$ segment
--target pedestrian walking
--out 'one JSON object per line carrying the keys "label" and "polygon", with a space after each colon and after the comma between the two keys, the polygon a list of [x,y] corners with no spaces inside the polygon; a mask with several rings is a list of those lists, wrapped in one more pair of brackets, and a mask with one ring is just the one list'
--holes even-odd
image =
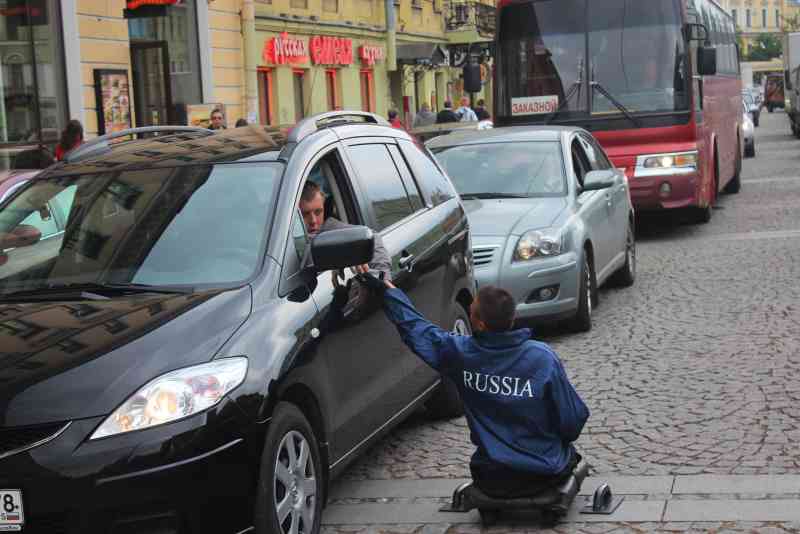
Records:
{"label": "pedestrian walking", "polygon": [[69,121],[62,133],[59,142],[56,147],[55,152],[56,161],[61,161],[66,154],[67,153],[82,144],[84,140],[84,134],[83,127],[80,121],[74,119]]}
{"label": "pedestrian walking", "polygon": [[491,116],[485,106],[485,102],[482,98],[477,101],[477,105],[474,111],[479,121],[487,120],[491,120]]}
{"label": "pedestrian walking", "polygon": [[224,122],[224,116],[222,110],[216,107],[210,114],[210,123],[209,130],[217,130],[226,129],[227,127]]}
{"label": "pedestrian walking", "polygon": [[430,109],[429,104],[425,102],[421,104],[420,110],[417,113],[414,118],[413,125],[414,128],[422,127],[432,125],[436,123],[436,115]]}
{"label": "pedestrian walking", "polygon": [[461,122],[477,122],[478,118],[474,111],[470,107],[470,98],[465,96],[461,98],[461,105],[455,112],[459,117]]}
{"label": "pedestrian walking", "polygon": [[436,124],[450,123],[455,122],[459,122],[460,118],[452,109],[452,103],[449,101],[445,101],[443,105],[443,109],[437,114],[436,119]]}
{"label": "pedestrian walking", "polygon": [[398,129],[405,130],[403,123],[399,120],[398,116],[398,112],[395,110],[389,110],[388,115],[389,122],[391,126]]}

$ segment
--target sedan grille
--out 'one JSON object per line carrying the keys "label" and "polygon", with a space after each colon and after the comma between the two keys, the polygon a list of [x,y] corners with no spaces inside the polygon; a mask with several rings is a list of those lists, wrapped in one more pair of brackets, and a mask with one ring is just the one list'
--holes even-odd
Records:
{"label": "sedan grille", "polygon": [[488,265],[492,262],[495,252],[500,246],[485,246],[483,247],[477,247],[473,248],[473,263],[475,267]]}
{"label": "sedan grille", "polygon": [[53,439],[62,433],[70,423],[54,423],[52,424],[18,427],[0,428],[0,459],[37,446]]}

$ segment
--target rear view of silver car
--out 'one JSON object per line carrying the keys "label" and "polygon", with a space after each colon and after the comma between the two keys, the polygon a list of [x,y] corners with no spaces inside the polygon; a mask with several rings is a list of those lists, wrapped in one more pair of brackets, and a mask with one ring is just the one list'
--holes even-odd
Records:
{"label": "rear view of silver car", "polygon": [[625,176],[611,165],[604,152],[588,132],[577,128],[547,127],[513,127],[480,132],[454,133],[431,140],[428,145],[449,174],[466,207],[471,230],[476,280],[479,285],[497,285],[511,291],[517,301],[517,317],[522,323],[568,319],[575,330],[587,331],[591,328],[592,312],[598,301],[598,287],[610,279],[623,287],[634,284],[636,269],[634,213]]}

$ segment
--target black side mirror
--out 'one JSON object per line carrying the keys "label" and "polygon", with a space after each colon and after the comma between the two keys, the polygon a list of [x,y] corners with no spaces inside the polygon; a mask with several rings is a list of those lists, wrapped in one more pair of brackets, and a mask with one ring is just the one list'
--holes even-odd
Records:
{"label": "black side mirror", "polygon": [[354,227],[327,231],[319,234],[311,241],[311,259],[313,268],[318,272],[345,268],[368,263],[372,260],[374,252],[374,234],[371,229],[363,226]]}
{"label": "black side mirror", "polygon": [[707,27],[705,25],[697,23],[689,23],[685,25],[685,30],[687,39],[691,41],[698,41],[707,42],[709,39],[709,35]]}
{"label": "black side mirror", "polygon": [[584,178],[584,184],[581,192],[594,191],[610,188],[615,184],[615,172],[611,170],[599,170],[597,171],[591,171],[586,174]]}
{"label": "black side mirror", "polygon": [[707,46],[698,47],[697,53],[698,65],[698,72],[700,75],[707,76],[715,75],[717,72],[717,57],[715,48]]}

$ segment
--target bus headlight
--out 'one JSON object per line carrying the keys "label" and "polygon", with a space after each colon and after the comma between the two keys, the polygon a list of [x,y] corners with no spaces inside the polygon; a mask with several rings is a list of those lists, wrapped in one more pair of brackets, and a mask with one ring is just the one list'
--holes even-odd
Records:
{"label": "bus headlight", "polygon": [[660,176],[674,174],[687,174],[697,171],[698,163],[698,151],[690,151],[692,152],[670,153],[638,156],[634,176]]}

